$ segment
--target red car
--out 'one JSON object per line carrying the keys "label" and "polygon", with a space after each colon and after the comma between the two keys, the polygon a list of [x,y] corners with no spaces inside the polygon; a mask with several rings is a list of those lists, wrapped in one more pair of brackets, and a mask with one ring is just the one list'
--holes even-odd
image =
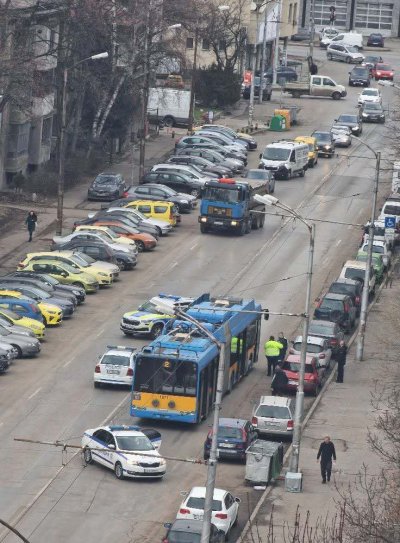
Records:
{"label": "red car", "polygon": [[[304,383],[304,391],[312,394],[316,396],[321,388],[325,374],[325,369],[318,363],[318,357],[307,355],[306,359],[306,363]],[[283,364],[282,367],[288,378],[288,383],[286,386],[287,391],[297,391],[300,367],[300,355],[289,354]]]}
{"label": "red car", "polygon": [[372,68],[371,72],[371,76],[375,78],[375,80],[384,79],[393,81],[394,75],[394,71],[391,67],[390,65],[382,63],[378,63]]}

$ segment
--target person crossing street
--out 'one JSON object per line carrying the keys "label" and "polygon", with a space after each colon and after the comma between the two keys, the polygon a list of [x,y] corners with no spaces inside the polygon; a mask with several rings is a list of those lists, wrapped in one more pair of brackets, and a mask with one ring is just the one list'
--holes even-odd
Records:
{"label": "person crossing street", "polygon": [[271,335],[268,341],[265,343],[264,348],[265,355],[267,359],[268,366],[267,370],[267,374],[269,377],[273,373],[275,373],[275,369],[278,362],[280,353],[283,348],[283,344],[275,340],[274,336]]}

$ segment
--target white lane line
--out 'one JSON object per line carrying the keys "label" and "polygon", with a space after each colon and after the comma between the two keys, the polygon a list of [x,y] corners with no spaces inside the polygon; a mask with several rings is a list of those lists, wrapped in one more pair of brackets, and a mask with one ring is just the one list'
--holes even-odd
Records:
{"label": "white lane line", "polygon": [[170,271],[177,266],[178,266],[178,262],[174,262],[168,269],[168,271]]}
{"label": "white lane line", "polygon": [[340,239],[336,242],[335,246],[338,247],[340,244],[342,240]]}
{"label": "white lane line", "polygon": [[198,243],[195,243],[191,248],[190,246],[190,251],[194,250],[198,245]]}
{"label": "white lane line", "polygon": [[70,365],[71,363],[74,359],[74,357],[70,358],[63,366],[64,368]]}
{"label": "white lane line", "polygon": [[28,397],[28,400],[32,399],[34,397],[40,392],[41,388],[40,386],[39,388]]}
{"label": "white lane line", "polygon": [[104,332],[104,330],[106,329],[102,328],[95,337],[96,337],[96,338],[101,336]]}

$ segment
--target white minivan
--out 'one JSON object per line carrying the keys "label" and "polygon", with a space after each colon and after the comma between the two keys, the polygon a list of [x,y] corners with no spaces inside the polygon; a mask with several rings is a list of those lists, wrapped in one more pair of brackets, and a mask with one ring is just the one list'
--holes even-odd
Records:
{"label": "white minivan", "polygon": [[363,38],[362,34],[355,32],[349,32],[347,33],[341,33],[334,37],[330,42],[331,46],[333,44],[347,45],[352,46],[358,49],[363,49]]}
{"label": "white minivan", "polygon": [[308,153],[309,149],[307,144],[289,140],[283,140],[269,144],[265,147],[264,151],[260,156],[259,169],[265,169],[273,172],[275,179],[283,179],[287,180],[296,175],[303,177],[308,167]]}

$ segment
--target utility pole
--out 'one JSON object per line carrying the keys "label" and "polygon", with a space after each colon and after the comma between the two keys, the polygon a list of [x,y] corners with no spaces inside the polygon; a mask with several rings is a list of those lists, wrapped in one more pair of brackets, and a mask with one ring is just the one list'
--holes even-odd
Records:
{"label": "utility pole", "polygon": [[276,23],[276,32],[274,52],[273,78],[272,84],[275,85],[277,84],[277,71],[279,64],[279,45],[280,31],[281,9],[281,4],[282,0],[278,0],[277,20]]}
{"label": "utility pole", "polygon": [[310,34],[309,53],[309,57],[313,58],[314,45],[315,35],[315,0],[310,0]]}
{"label": "utility pole", "polygon": [[191,84],[190,97],[189,120],[188,127],[188,131],[190,135],[193,131],[194,119],[195,92],[195,87],[197,71],[197,64],[198,42],[198,38],[199,30],[197,25],[195,29],[194,46],[194,50],[192,72]]}
{"label": "utility pole", "polygon": [[59,145],[58,162],[58,174],[57,197],[57,222],[56,233],[58,236],[62,236],[63,220],[63,206],[64,196],[65,174],[65,155],[66,151],[65,146],[65,136],[66,114],[66,96],[68,73],[68,69],[64,66],[63,73],[61,99],[60,108],[61,112]]}
{"label": "utility pole", "polygon": [[369,229],[368,250],[362,295],[360,317],[359,331],[357,343],[356,356],[356,361],[362,361],[364,354],[364,347],[368,306],[370,291],[369,293],[370,271],[372,263],[372,257],[374,236],[375,224],[374,226],[376,211],[377,197],[379,186],[379,178],[380,168],[381,152],[379,151],[375,152],[370,148],[374,152],[376,159],[376,163],[374,185],[372,203],[371,216]]}
{"label": "utility pole", "polygon": [[264,77],[265,68],[266,62],[266,48],[267,28],[268,6],[269,5],[265,4],[264,11],[264,21],[263,34],[262,51],[261,60],[260,81],[259,104],[262,104],[263,100]]}
{"label": "utility pole", "polygon": [[152,1],[150,0],[146,16],[145,36],[144,45],[144,59],[143,70],[144,68],[141,102],[141,125],[139,137],[139,184],[144,175],[145,153],[145,149],[147,125],[147,109],[149,92],[150,72],[150,51],[152,39],[149,26],[150,22],[150,17],[152,6]]}
{"label": "utility pole", "polygon": [[249,129],[253,126],[254,110],[254,97],[255,77],[257,57],[257,47],[259,28],[259,12],[261,5],[262,7],[263,0],[256,0],[256,25],[255,40],[253,48],[252,64],[251,67],[252,77],[250,91],[249,107],[248,124]]}

